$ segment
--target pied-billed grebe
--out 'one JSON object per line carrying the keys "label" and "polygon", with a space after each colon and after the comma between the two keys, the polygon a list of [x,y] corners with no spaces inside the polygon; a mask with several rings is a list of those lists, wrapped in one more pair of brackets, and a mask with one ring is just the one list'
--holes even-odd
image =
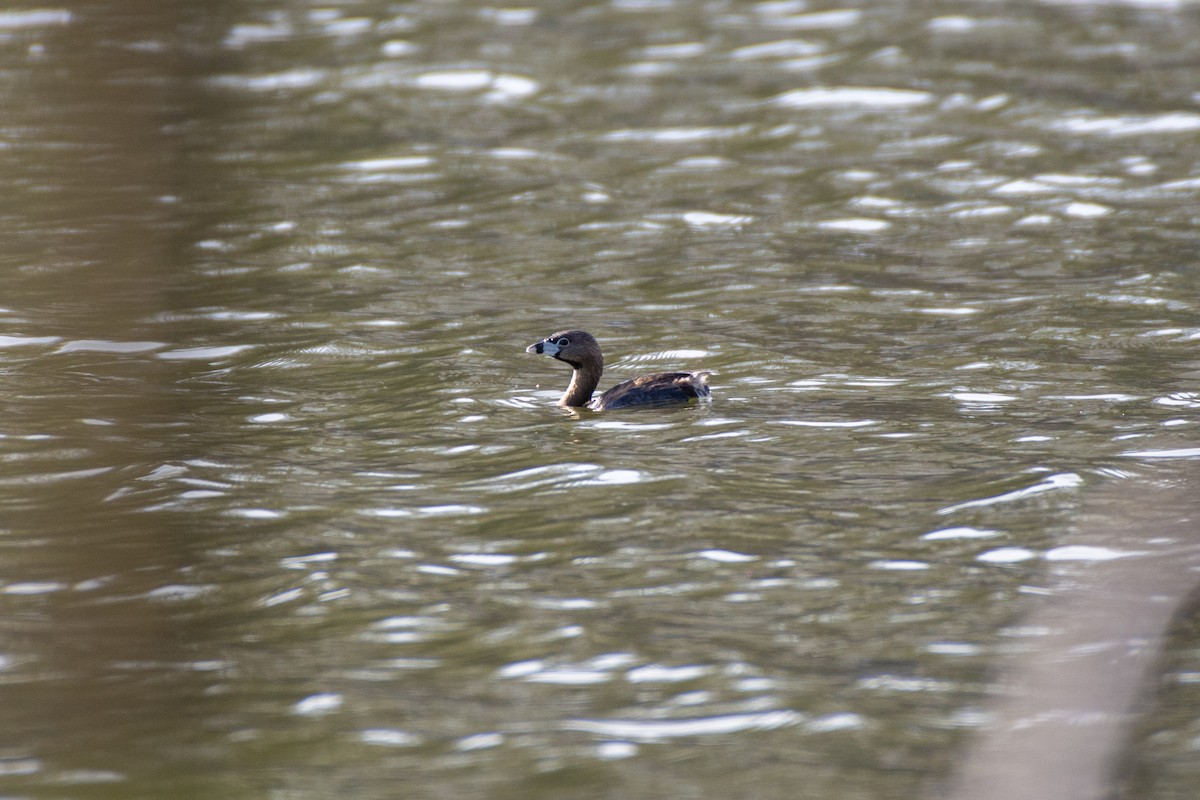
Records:
{"label": "pied-billed grebe", "polygon": [[599,345],[593,336],[581,330],[564,330],[556,333],[528,347],[525,352],[551,356],[570,365],[573,369],[572,380],[558,404],[567,407],[586,407],[596,411],[633,406],[653,406],[686,403],[694,399],[710,397],[710,390],[707,381],[710,371],[683,371],[646,374],[620,383],[609,389],[596,399],[591,399],[603,372],[604,361]]}

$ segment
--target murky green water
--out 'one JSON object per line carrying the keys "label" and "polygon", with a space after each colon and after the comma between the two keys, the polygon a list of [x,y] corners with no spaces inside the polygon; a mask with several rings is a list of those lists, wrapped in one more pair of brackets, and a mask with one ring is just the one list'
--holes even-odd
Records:
{"label": "murky green water", "polygon": [[[87,4],[0,13],[0,182],[0,386],[0,794],[13,797],[907,798],[939,795],[982,737],[1005,728],[1000,678],[1046,631],[1022,621],[1090,586],[1181,603],[1199,558],[1186,486],[1196,461],[1200,380],[1197,233],[1200,211],[1200,18],[1193,3],[816,4],[645,1],[505,7],[439,2],[281,5],[277,2]],[[1160,654],[1157,628],[1121,628],[1105,646],[1148,665],[1116,796],[1191,799],[1200,775],[1200,657],[1193,620],[1182,605]],[[590,329],[607,349],[604,387],[645,370],[716,369],[711,406],[576,416],[553,406],[569,377],[562,364],[524,354],[524,346],[564,326]],[[1117,584],[1117,562],[1164,579]],[[1109,711],[1084,706],[1069,718],[1085,729]]]}

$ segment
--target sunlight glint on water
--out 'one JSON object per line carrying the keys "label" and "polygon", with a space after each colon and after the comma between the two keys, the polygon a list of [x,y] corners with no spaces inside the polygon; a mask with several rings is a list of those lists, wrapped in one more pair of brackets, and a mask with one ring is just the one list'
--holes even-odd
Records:
{"label": "sunlight glint on water", "polygon": [[[0,12],[0,65],[15,81],[0,129],[6,280],[0,307],[0,375],[8,402],[0,431],[0,679],[0,784],[12,796],[193,796],[742,797],[918,797],[945,782],[990,725],[1005,658],[1053,638],[1024,617],[1104,574],[1195,563],[1197,546],[1172,526],[1131,518],[1116,542],[1096,533],[1121,513],[1167,514],[1172,505],[1138,498],[1179,484],[1197,455],[1196,154],[1195,19],[1178,3],[1060,3],[943,9],[891,4],[824,9],[797,2],[703,4],[622,1],[593,7],[496,8],[473,4],[240,4],[217,15],[167,4],[87,14],[52,9]],[[1155,670],[1144,727],[1133,730],[1129,796],[1193,800],[1198,663],[1182,617],[1160,658],[1139,638]],[[605,388],[644,371],[714,369],[712,404],[607,414],[556,408],[570,371],[525,355],[527,343],[567,325],[590,329],[606,347]]]}

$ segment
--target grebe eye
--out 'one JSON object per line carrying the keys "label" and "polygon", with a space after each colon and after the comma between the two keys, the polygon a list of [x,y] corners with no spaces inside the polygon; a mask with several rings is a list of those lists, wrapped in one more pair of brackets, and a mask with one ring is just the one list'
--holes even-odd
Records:
{"label": "grebe eye", "polygon": [[570,339],[563,337],[558,340],[554,343],[560,347],[567,347],[570,343]]}

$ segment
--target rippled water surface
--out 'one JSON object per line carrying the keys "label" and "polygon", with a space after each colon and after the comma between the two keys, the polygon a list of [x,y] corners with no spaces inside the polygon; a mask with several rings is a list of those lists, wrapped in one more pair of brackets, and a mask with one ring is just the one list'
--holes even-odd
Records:
{"label": "rippled water surface", "polygon": [[[0,549],[0,793],[13,797],[905,798],[941,795],[978,740],[1006,729],[1001,676],[1050,630],[1026,618],[1098,586],[1104,596],[1182,601],[1200,562],[1188,481],[1199,454],[1200,13],[1193,2],[814,3],[651,0],[499,6],[471,3],[270,3],[102,3],[0,12],[0,270]],[[1160,624],[1066,651],[1060,662],[1110,646],[1147,669],[1113,796],[1192,799],[1200,776],[1200,656],[1194,614],[1184,609]],[[712,404],[599,414],[556,408],[570,370],[523,348],[566,326],[590,330],[606,349],[604,387],[647,370],[714,369]],[[1084,728],[1114,714],[1086,703],[1061,717]],[[1117,586],[1119,573],[1161,576]]]}

